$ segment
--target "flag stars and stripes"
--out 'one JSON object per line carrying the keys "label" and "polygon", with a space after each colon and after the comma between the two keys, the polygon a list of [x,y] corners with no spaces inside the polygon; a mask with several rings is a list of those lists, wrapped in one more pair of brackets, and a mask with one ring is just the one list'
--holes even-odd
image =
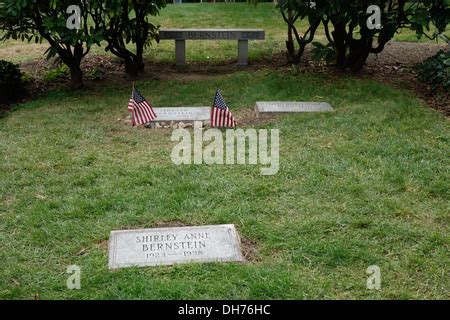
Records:
{"label": "flag stars and stripes", "polygon": [[216,90],[213,106],[211,114],[211,124],[210,122],[212,128],[217,127],[227,127],[232,128],[236,126],[236,121],[234,117],[227,106],[219,90]]}
{"label": "flag stars and stripes", "polygon": [[132,122],[133,126],[135,126],[148,123],[156,118],[156,114],[151,106],[139,92],[137,89],[133,88],[132,94],[128,104],[128,109],[132,114]]}

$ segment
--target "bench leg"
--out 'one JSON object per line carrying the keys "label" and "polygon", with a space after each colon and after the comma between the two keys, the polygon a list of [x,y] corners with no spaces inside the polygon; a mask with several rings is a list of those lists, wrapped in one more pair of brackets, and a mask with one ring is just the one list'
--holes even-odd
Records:
{"label": "bench leg", "polygon": [[238,40],[238,66],[240,67],[244,67],[248,66],[248,40]]}
{"label": "bench leg", "polygon": [[175,40],[175,46],[176,64],[177,68],[183,69],[185,67],[186,63],[185,54],[186,48],[185,44],[185,40]]}

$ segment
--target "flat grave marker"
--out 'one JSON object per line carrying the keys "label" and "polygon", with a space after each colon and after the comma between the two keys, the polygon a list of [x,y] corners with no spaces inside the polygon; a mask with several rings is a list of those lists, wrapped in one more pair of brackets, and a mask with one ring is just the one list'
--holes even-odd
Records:
{"label": "flat grave marker", "polygon": [[257,114],[264,113],[285,113],[318,112],[330,112],[334,110],[329,103],[323,102],[308,102],[286,101],[258,101],[255,106],[255,110]]}
{"label": "flat grave marker", "polygon": [[209,121],[211,116],[211,107],[172,107],[168,108],[153,108],[153,109],[157,117],[151,122],[170,121]]}
{"label": "flat grave marker", "polygon": [[109,268],[113,269],[136,266],[141,267],[147,266],[170,265],[178,263],[199,262],[213,262],[244,261],[241,251],[240,239],[234,225],[229,224],[225,225],[216,225],[181,227],[158,228],[146,229],[112,231],[110,236],[108,249],[109,261]]}

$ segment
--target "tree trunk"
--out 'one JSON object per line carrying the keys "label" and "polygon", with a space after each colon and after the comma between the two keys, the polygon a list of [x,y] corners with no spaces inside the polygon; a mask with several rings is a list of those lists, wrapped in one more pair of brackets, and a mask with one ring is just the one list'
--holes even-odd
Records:
{"label": "tree trunk", "polygon": [[288,39],[286,42],[287,53],[288,57],[288,61],[291,63],[295,62],[295,47],[293,39],[293,33],[292,26],[291,24],[293,19],[292,10],[288,10],[288,16],[287,18],[289,22],[288,25]]}
{"label": "tree trunk", "polygon": [[124,61],[125,61],[125,72],[130,75],[134,76],[144,72],[145,65],[144,64],[142,60],[138,58],[127,57]]}
{"label": "tree trunk", "polygon": [[77,89],[82,88],[83,86],[83,73],[80,67],[80,64],[71,64],[73,65],[69,65],[71,80],[71,84],[72,88]]}
{"label": "tree trunk", "polygon": [[303,42],[299,44],[299,49],[294,58],[294,62],[297,64],[301,63],[300,62],[306,47],[306,43],[303,43]]}
{"label": "tree trunk", "polygon": [[365,64],[369,55],[369,48],[367,48],[365,39],[352,39],[350,43],[349,51],[347,61],[347,65],[349,69],[353,72],[357,72],[361,70]]}
{"label": "tree trunk", "polygon": [[347,45],[346,41],[347,35],[345,27],[345,24],[344,24],[337,22],[333,22],[334,30],[331,32],[335,46],[335,47],[337,54],[336,62],[338,66],[344,69],[347,67],[347,61],[346,57],[347,51]]}

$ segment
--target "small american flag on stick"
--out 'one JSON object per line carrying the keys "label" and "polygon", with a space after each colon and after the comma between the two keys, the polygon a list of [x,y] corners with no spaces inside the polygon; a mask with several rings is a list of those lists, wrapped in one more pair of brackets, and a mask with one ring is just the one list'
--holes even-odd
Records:
{"label": "small american flag on stick", "polygon": [[134,83],[131,97],[128,104],[128,109],[132,114],[132,125],[135,126],[147,123],[155,119],[156,115],[153,110],[153,109],[150,105],[134,86]]}
{"label": "small american flag on stick", "polygon": [[211,116],[211,127],[227,127],[231,128],[236,127],[236,121],[234,117],[227,106],[219,90],[217,88],[215,95]]}

